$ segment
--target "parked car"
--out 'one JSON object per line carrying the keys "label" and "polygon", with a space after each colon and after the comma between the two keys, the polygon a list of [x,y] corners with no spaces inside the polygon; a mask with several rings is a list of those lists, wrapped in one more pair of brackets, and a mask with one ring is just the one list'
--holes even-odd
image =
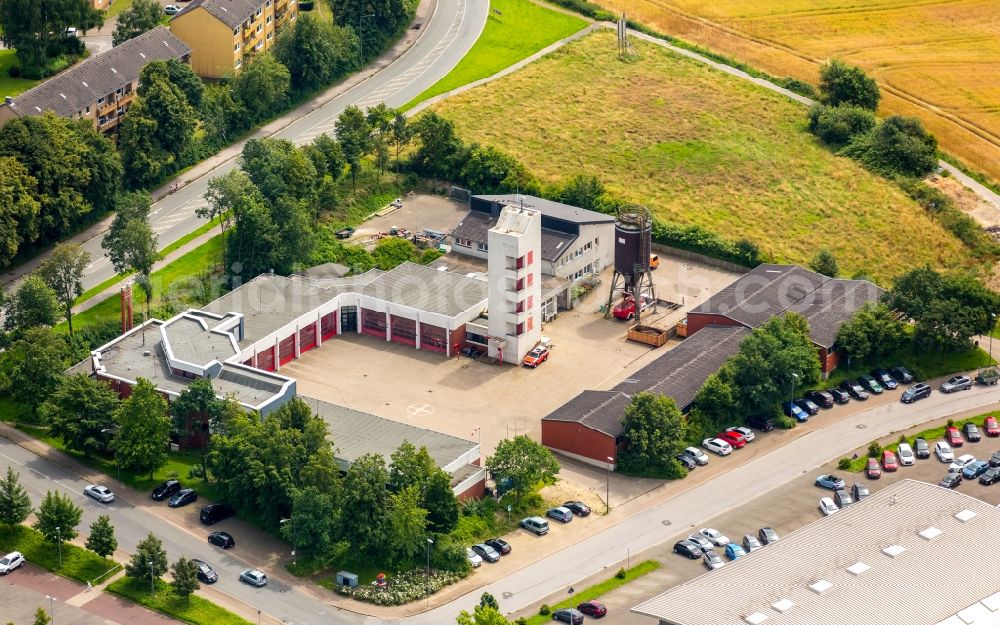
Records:
{"label": "parked car", "polygon": [[731,541],[723,534],[713,528],[702,528],[698,532],[714,545],[718,547],[723,547]]}
{"label": "parked car", "polygon": [[492,538],[485,541],[485,543],[494,549],[502,555],[507,555],[512,551],[512,547],[505,541],[499,538]]}
{"label": "parked car", "polygon": [[560,506],[551,508],[546,511],[546,516],[559,521],[565,524],[571,522],[574,517],[573,513],[568,508]]}
{"label": "parked car", "polygon": [[795,405],[797,405],[808,414],[811,416],[816,415],[819,411],[819,406],[810,400],[806,398],[802,398],[795,400]]}
{"label": "parked car", "polygon": [[970,422],[968,422],[963,425],[962,430],[966,440],[969,442],[979,442],[981,439],[981,434],[977,426]]}
{"label": "parked car", "polygon": [[979,384],[992,386],[1000,383],[1000,371],[995,365],[978,370],[975,380]]}
{"label": "parked car", "polygon": [[883,388],[874,377],[865,374],[858,377],[858,383],[867,391],[874,394],[881,394],[884,390]]}
{"label": "parked car", "polygon": [[772,416],[764,415],[753,415],[747,419],[747,424],[752,427],[762,432],[767,432],[771,431],[775,428],[776,422]]}
{"label": "parked car", "polygon": [[833,474],[820,474],[815,481],[815,485],[830,490],[837,490],[845,488],[846,484],[844,480]]}
{"label": "parked car", "polygon": [[834,404],[834,396],[829,391],[819,390],[812,390],[806,393],[805,398],[817,405],[824,408],[831,408]]}
{"label": "parked car", "polygon": [[731,561],[736,560],[746,555],[746,552],[741,545],[734,543],[730,543],[725,546],[724,553],[727,558]]}
{"label": "parked car", "polygon": [[200,581],[207,584],[214,584],[218,579],[218,574],[212,567],[203,561],[196,559],[192,559],[191,561],[197,568],[197,576]]}
{"label": "parked car", "polygon": [[739,449],[745,446],[747,442],[745,438],[739,433],[728,431],[718,433],[716,438],[724,441],[735,449]]}
{"label": "parked car", "polygon": [[896,366],[889,370],[890,373],[899,383],[906,384],[913,382],[914,378],[913,374],[905,367],[901,366]]}
{"label": "parked car", "polygon": [[115,496],[111,490],[104,486],[100,485],[89,485],[84,488],[84,494],[101,503],[109,503],[115,500]]}
{"label": "parked car", "polygon": [[691,456],[698,465],[707,465],[709,462],[709,457],[701,450],[697,448],[692,446],[684,449],[683,453]]}
{"label": "parked car", "polygon": [[945,428],[944,436],[946,441],[954,448],[962,447],[964,444],[964,440],[957,428],[950,426]]}
{"label": "parked car", "polygon": [[927,442],[924,438],[918,437],[914,439],[914,453],[917,459],[926,459],[930,457],[930,449]]}
{"label": "parked car", "polygon": [[701,558],[704,552],[698,544],[690,540],[685,539],[675,543],[673,550],[674,553],[681,555],[693,560]]}
{"label": "parked car", "polygon": [[782,408],[785,415],[793,418],[799,422],[807,422],[810,415],[796,404],[790,401],[787,401],[782,404]]}
{"label": "parked car", "polygon": [[151,498],[156,501],[161,501],[168,498],[178,492],[181,488],[181,483],[177,480],[170,479],[164,482],[152,490]]}
{"label": "parked car", "polygon": [[837,490],[834,494],[834,501],[838,508],[842,509],[851,505],[855,502],[854,501],[850,494],[845,490]]}
{"label": "parked car", "polygon": [[764,527],[759,529],[758,533],[758,537],[762,543],[762,544],[767,545],[778,542],[779,538],[778,534],[770,527]]}
{"label": "parked car", "polygon": [[549,355],[549,349],[543,346],[537,346],[530,351],[523,359],[523,365],[534,368],[546,361]]}
{"label": "parked car", "polygon": [[885,448],[882,453],[881,463],[884,470],[889,472],[893,472],[897,470],[899,465],[898,464],[895,453]]}
{"label": "parked car", "polygon": [[208,535],[208,542],[223,549],[227,549],[235,547],[235,540],[228,532],[217,531],[219,532],[213,532]]}
{"label": "parked car", "polygon": [[942,487],[953,489],[957,487],[962,481],[962,477],[960,473],[954,473],[950,472],[944,476],[938,485]]}
{"label": "parked car", "polygon": [[581,517],[585,517],[591,515],[591,508],[581,501],[568,501],[563,504],[563,507],[569,509],[574,514]]}
{"label": "parked car", "polygon": [[472,545],[471,549],[484,560],[491,563],[499,562],[501,556],[500,553],[490,546],[484,543]]}
{"label": "parked car", "polygon": [[548,523],[545,519],[535,516],[522,519],[519,524],[522,528],[532,532],[540,536],[547,534],[549,529]]}
{"label": "parked car", "polygon": [[951,378],[940,386],[940,390],[945,393],[950,393],[962,390],[970,390],[972,387],[972,381],[967,377],[963,375],[958,375]]}
{"label": "parked car", "polygon": [[991,467],[1000,467],[1000,451],[998,451],[993,453],[988,461]]}
{"label": "parked car", "polygon": [[995,417],[989,416],[984,419],[983,429],[988,437],[995,437],[1000,436],[1000,425]]}
{"label": "parked car", "polygon": [[989,463],[984,460],[976,460],[962,468],[962,473],[963,479],[971,480],[979,477],[989,469]]}
{"label": "parked car", "polygon": [[881,476],[881,468],[878,462],[875,458],[868,458],[866,468],[866,477],[869,479],[879,479]]}
{"label": "parked car", "polygon": [[892,377],[888,371],[884,369],[875,369],[871,372],[871,376],[874,377],[883,388],[890,390],[896,389],[898,385],[898,381]]}
{"label": "parked car", "polygon": [[240,577],[240,581],[258,587],[262,587],[266,585],[268,580],[266,575],[262,572],[256,569],[248,569],[241,572]]}
{"label": "parked car", "polygon": [[733,427],[729,427],[726,431],[732,432],[735,434],[743,435],[744,440],[748,443],[755,441],[755,435],[753,431],[749,428],[741,426],[735,426]]}
{"label": "parked car", "polygon": [[850,402],[851,396],[847,391],[841,388],[833,388],[828,391],[833,398],[836,404],[846,404]]}
{"label": "parked car", "polygon": [[184,488],[179,491],[169,499],[168,504],[169,507],[181,507],[197,500],[198,496],[197,492],[190,488]]}
{"label": "parked car", "polygon": [[342,240],[351,238],[356,230],[352,227],[346,227],[335,232],[335,237]]}
{"label": "parked car", "polygon": [[950,462],[954,461],[954,453],[950,445],[944,441],[939,441],[935,443],[935,454],[941,462]]}
{"label": "parked car", "polygon": [[868,488],[860,484],[855,483],[852,487],[852,495],[855,502],[859,502],[870,496],[870,492]]}
{"label": "parked car", "polygon": [[761,549],[763,546],[758,538],[750,534],[743,535],[742,545],[745,551],[748,553]]}
{"label": "parked car", "polygon": [[901,466],[909,466],[913,465],[915,461],[915,457],[912,449],[908,443],[899,443],[897,450],[897,457]]}
{"label": "parked car", "polygon": [[235,513],[234,509],[224,504],[218,503],[214,503],[203,507],[200,512],[200,521],[206,525],[212,525],[231,516]]}
{"label": "parked car", "polygon": [[6,575],[16,569],[19,568],[25,564],[25,560],[22,554],[17,551],[8,552],[3,558],[0,558],[0,575]]}
{"label": "parked car", "polygon": [[715,438],[708,438],[703,440],[703,446],[708,450],[721,456],[725,456],[732,453],[732,447],[725,441]]}
{"label": "parked car", "polygon": [[859,384],[855,381],[850,380],[846,380],[841,383],[840,388],[847,392],[851,397],[857,400],[866,400],[869,396],[867,391]]}
{"label": "parked car", "polygon": [[[623,301],[614,307],[612,312],[615,318],[625,320],[631,320],[635,318],[636,314],[636,306],[635,299],[631,296],[627,296]],[[647,296],[642,296],[639,312],[643,311],[653,304],[653,300]]]}
{"label": "parked car", "polygon": [[690,471],[694,470],[698,466],[694,459],[690,456],[684,453],[678,453],[675,457],[684,467],[686,470]]}
{"label": "parked car", "polygon": [[929,397],[932,391],[931,387],[924,383],[919,383],[910,387],[903,392],[901,396],[901,403],[911,403]]}
{"label": "parked car", "polygon": [[979,482],[984,485],[991,485],[1000,480],[1000,467],[991,466],[979,476]]}
{"label": "parked car", "polygon": [[712,550],[714,546],[709,540],[700,534],[694,533],[690,535],[686,539],[696,544],[701,548],[702,552],[707,552]]}
{"label": "parked car", "polygon": [[709,570],[715,570],[721,568],[725,565],[725,561],[716,551],[708,551],[703,556],[703,562]]}
{"label": "parked car", "polygon": [[970,454],[965,454],[955,459],[949,466],[949,472],[960,472],[967,466],[977,461],[974,455]]}
{"label": "parked car", "polygon": [[578,604],[577,609],[579,611],[586,615],[596,618],[601,618],[607,615],[607,609],[605,605],[595,600],[588,601]]}
{"label": "parked car", "polygon": [[466,553],[466,557],[469,563],[472,568],[477,568],[481,566],[483,561],[482,557],[478,554],[471,548],[467,548]]}
{"label": "parked car", "polygon": [[839,511],[839,510],[833,500],[829,497],[822,497],[819,502],[819,508],[824,516],[829,516]]}
{"label": "parked car", "polygon": [[584,616],[582,612],[572,608],[566,608],[562,609],[556,610],[552,613],[552,619],[556,621],[567,623],[571,625],[581,625],[584,621]]}
{"label": "parked car", "polygon": [[177,5],[169,4],[164,6],[164,13],[167,15],[175,15],[180,12],[181,9]]}

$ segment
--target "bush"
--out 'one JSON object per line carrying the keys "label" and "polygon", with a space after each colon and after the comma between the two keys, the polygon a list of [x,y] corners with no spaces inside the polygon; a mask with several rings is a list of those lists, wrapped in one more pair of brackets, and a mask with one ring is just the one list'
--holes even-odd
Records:
{"label": "bush", "polygon": [[314,3],[313,0],[304,0],[299,2],[298,6],[299,10],[304,11],[312,11],[314,7]]}
{"label": "bush", "polygon": [[888,118],[869,133],[856,136],[839,152],[843,155],[853,158],[866,168],[883,176],[922,177],[933,171],[937,164],[937,142],[933,135],[927,132],[920,120],[912,117],[894,116]]}
{"label": "bush", "polygon": [[465,574],[470,570],[471,566],[466,556],[466,548],[463,543],[450,536],[440,536],[437,541],[432,552],[432,566],[436,569],[461,575]]}
{"label": "bush", "polygon": [[550,614],[551,610],[548,604],[542,604],[539,610],[539,614],[543,616],[546,616]]}
{"label": "bush", "polygon": [[883,449],[881,445],[876,441],[872,441],[868,448],[868,456],[871,458],[877,458],[881,454]]}
{"label": "bush", "polygon": [[8,68],[8,73],[9,77],[14,78],[21,78],[22,74],[20,67],[16,65],[14,65]]}
{"label": "bush", "polygon": [[519,617],[514,621],[515,625],[527,625],[528,623],[527,619],[524,617]]}
{"label": "bush", "polygon": [[823,141],[831,146],[840,147],[847,144],[853,137],[870,132],[878,124],[873,111],[864,108],[850,105],[830,106],[819,104],[812,107],[809,112],[809,130]]}
{"label": "bush", "polygon": [[818,100],[820,96],[815,87],[809,83],[800,80],[795,78],[787,77],[776,79],[776,84],[798,94],[814,100]]}
{"label": "bush", "polygon": [[616,574],[615,577],[619,579],[625,579],[626,577],[626,572],[625,570],[622,566]]}
{"label": "bush", "polygon": [[654,220],[652,227],[652,238],[654,242],[684,250],[702,254],[748,267],[755,267],[761,263],[759,248],[747,239],[735,243],[725,240],[719,235],[698,226],[691,226]]}
{"label": "bush", "polygon": [[863,70],[857,67],[848,65],[835,59],[820,67],[820,92],[825,103],[834,106],[845,104],[861,107],[873,111],[877,109],[880,98],[879,88],[877,82],[865,74]]}
{"label": "bush", "polygon": [[419,599],[436,592],[449,585],[462,579],[463,575],[446,571],[432,571],[428,578],[423,568],[401,573],[387,580],[387,584],[383,587],[372,586],[344,587],[338,587],[337,591],[343,595],[352,597],[358,600],[383,606],[400,605]]}
{"label": "bush", "polygon": [[851,458],[844,457],[839,460],[838,465],[838,470],[846,471],[851,469],[852,463]]}
{"label": "bush", "polygon": [[788,430],[796,427],[796,421],[792,418],[786,415],[781,415],[775,418],[775,426],[780,429]]}

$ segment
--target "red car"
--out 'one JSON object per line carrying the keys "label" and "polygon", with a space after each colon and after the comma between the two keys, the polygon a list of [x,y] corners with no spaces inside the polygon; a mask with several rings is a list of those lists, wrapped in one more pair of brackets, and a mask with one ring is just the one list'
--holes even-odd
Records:
{"label": "red car", "polygon": [[[621,303],[614,307],[613,314],[615,318],[625,320],[631,320],[635,318],[636,310],[635,299],[631,296],[627,296]],[[640,312],[645,310],[652,302],[649,298],[643,296]]]}
{"label": "red car", "polygon": [[604,604],[594,600],[582,603],[577,606],[577,610],[587,615],[595,618],[599,618],[603,617],[607,614],[607,610]]}
{"label": "red car", "polygon": [[539,346],[532,349],[525,357],[523,361],[523,365],[534,368],[546,361],[549,355],[548,349],[542,346]]}
{"label": "red car", "polygon": [[895,454],[890,450],[883,450],[882,459],[882,465],[885,471],[892,472],[898,470],[898,462]]}
{"label": "red car", "polygon": [[947,427],[945,431],[945,439],[953,448],[962,447],[964,444],[964,440],[957,428],[952,426],[953,427]]}
{"label": "red car", "polygon": [[868,460],[866,472],[868,479],[879,479],[881,476],[881,470],[880,466],[878,462],[875,458],[869,458]]}
{"label": "red car", "polygon": [[991,437],[995,437],[1000,436],[1000,425],[995,417],[987,417],[984,421],[983,428],[987,436]]}
{"label": "red car", "polygon": [[732,431],[723,431],[716,436],[718,438],[730,444],[735,449],[743,448],[746,444],[746,440],[743,435]]}

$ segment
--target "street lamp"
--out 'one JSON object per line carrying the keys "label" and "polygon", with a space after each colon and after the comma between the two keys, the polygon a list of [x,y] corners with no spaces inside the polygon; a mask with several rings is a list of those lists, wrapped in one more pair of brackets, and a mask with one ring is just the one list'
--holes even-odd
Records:
{"label": "street lamp", "polygon": [[791,378],[792,384],[789,408],[789,415],[794,415],[793,405],[794,407],[794,397],[795,393],[796,383],[799,377],[798,374],[793,372],[791,374]]}
{"label": "street lamp", "polygon": [[57,539],[58,559],[60,568],[62,567],[61,550],[61,529],[59,525],[54,529],[56,529],[57,535]]}
{"label": "street lamp", "polygon": [[988,366],[992,364],[992,344],[993,332],[996,328],[996,320],[997,316],[996,313],[991,313],[992,325],[989,336],[990,336],[989,347],[989,359]]}
{"label": "street lamp", "polygon": [[610,478],[611,468],[614,461],[614,458],[610,456],[606,458],[607,462],[606,485],[606,514],[610,513]]}
{"label": "street lamp", "polygon": [[360,61],[360,65],[359,69],[363,69],[364,60],[363,51],[363,20],[369,18],[375,17],[375,14],[367,14],[365,15],[359,15],[359,27],[358,31],[359,41]]}
{"label": "street lamp", "polygon": [[[293,558],[293,566],[296,565],[296,548],[295,529],[295,525],[296,524],[292,523],[292,547],[291,554]],[[289,517],[284,519],[280,519],[279,524],[283,525],[287,522],[293,521]]]}
{"label": "street lamp", "polygon": [[430,546],[435,542],[430,538],[426,538],[426,559],[427,563],[425,579],[425,594],[427,598],[427,605],[429,608],[429,599],[430,593],[429,588],[430,566]]}
{"label": "street lamp", "polygon": [[51,625],[54,625],[53,607],[53,603],[55,599],[55,596],[46,595],[46,598],[50,601],[49,612],[49,616]]}

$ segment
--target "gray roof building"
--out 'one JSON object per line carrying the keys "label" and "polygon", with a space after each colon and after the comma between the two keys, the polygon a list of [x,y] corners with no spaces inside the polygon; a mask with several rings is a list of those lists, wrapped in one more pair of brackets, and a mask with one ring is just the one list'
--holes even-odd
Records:
{"label": "gray roof building", "polygon": [[585,390],[543,418],[543,421],[555,421],[574,422],[612,437],[617,437],[621,432],[621,421],[624,410],[630,404],[630,398],[624,393],[614,390],[601,391],[593,390]]}
{"label": "gray roof building", "polygon": [[633,612],[650,616],[663,625],[995,625],[1000,624],[1000,594],[997,583],[1000,510],[987,503],[955,491],[912,480],[904,480],[881,490],[863,501],[818,520],[764,548],[674,588],[633,608]]}
{"label": "gray roof building", "polygon": [[[495,226],[497,219],[485,213],[477,211],[470,211],[452,231],[451,236],[467,240],[473,243],[486,243],[488,239],[488,231]],[[541,255],[543,260],[555,261],[571,246],[577,235],[543,227],[541,231]]]}

